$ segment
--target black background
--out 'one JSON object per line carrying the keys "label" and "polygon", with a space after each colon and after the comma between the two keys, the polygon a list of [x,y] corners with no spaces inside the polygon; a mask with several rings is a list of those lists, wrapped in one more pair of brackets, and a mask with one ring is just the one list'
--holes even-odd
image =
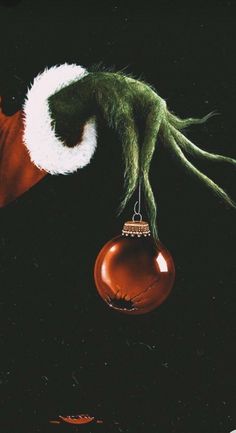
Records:
{"label": "black background", "polygon": [[[71,431],[113,433],[229,433],[236,428],[235,385],[235,212],[219,201],[193,178],[188,178],[159,142],[152,164],[152,184],[157,200],[160,238],[174,256],[177,274],[174,290],[168,300],[154,312],[140,317],[129,317],[109,310],[97,294],[93,280],[93,265],[97,254],[104,243],[119,232],[125,219],[131,216],[133,201],[121,217],[115,217],[122,191],[122,165],[121,148],[117,135],[99,124],[98,147],[92,163],[77,173],[69,176],[48,176],[19,199],[2,210],[0,215],[1,347],[0,389],[1,393],[0,432],[5,433],[64,432]],[[150,82],[167,102],[170,109],[182,116],[201,116],[217,108],[220,114],[204,125],[192,128],[186,132],[199,147],[236,158],[235,134],[236,69],[235,64],[236,18],[234,1],[224,1],[188,3],[171,1],[142,2],[142,5],[111,1],[107,4],[67,0],[32,2],[26,1],[1,1],[0,87],[6,113],[11,114],[20,108],[28,85],[44,67],[65,62],[79,64],[88,68],[95,63],[122,69]],[[202,163],[199,166],[230,193],[236,200],[235,170],[225,164]],[[105,423],[82,426],[49,425],[49,421],[61,414],[90,413]]]}

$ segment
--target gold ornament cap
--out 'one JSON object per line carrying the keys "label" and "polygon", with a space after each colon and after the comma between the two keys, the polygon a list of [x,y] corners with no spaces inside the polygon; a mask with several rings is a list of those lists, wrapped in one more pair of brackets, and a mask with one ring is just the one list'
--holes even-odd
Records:
{"label": "gold ornament cap", "polygon": [[146,237],[151,235],[151,234],[148,223],[144,221],[128,221],[126,222],[125,222],[123,227],[122,234],[124,236],[128,236],[135,237],[135,236],[139,237],[143,236]]}

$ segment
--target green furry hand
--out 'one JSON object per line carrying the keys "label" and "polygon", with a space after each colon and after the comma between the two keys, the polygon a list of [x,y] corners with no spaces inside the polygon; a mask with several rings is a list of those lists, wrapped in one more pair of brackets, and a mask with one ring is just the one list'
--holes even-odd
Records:
{"label": "green furry hand", "polygon": [[[103,72],[92,72],[81,79],[64,88],[49,98],[49,105],[56,133],[67,145],[73,146],[81,133],[84,123],[95,116],[102,116],[108,126],[116,130],[120,137],[122,143],[124,162],[124,184],[125,190],[124,197],[120,205],[119,212],[123,210],[135,191],[140,180],[144,194],[152,232],[155,239],[159,239],[156,224],[156,204],[149,178],[150,165],[156,145],[158,136],[163,140],[165,145],[187,172],[195,176],[202,182],[215,194],[231,206],[236,207],[234,203],[225,191],[199,170],[186,158],[185,153],[195,157],[215,162],[225,161],[236,166],[236,161],[231,158],[213,154],[202,150],[185,137],[181,130],[191,125],[203,123],[215,114],[213,112],[200,119],[180,119],[168,111],[165,101],[150,86],[143,82],[132,78],[121,73]],[[140,123],[145,125],[144,135],[140,130]]]}

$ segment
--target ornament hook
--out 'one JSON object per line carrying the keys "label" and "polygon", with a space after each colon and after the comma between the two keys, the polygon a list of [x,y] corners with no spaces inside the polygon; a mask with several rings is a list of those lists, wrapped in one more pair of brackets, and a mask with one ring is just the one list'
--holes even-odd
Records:
{"label": "ornament hook", "polygon": [[[139,180],[139,184],[138,197],[138,201],[135,202],[134,207],[134,213],[132,219],[132,221],[138,221],[134,218],[139,217],[139,222],[142,221],[141,206],[141,180]],[[138,209],[137,211],[137,207],[138,205]]]}

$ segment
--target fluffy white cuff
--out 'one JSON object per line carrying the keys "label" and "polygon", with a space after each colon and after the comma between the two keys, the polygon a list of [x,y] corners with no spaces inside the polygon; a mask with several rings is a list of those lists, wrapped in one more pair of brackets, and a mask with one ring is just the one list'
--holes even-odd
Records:
{"label": "fluffy white cuff", "polygon": [[64,65],[55,66],[45,70],[35,78],[32,85],[28,91],[23,109],[24,115],[24,130],[23,139],[32,161],[37,167],[46,171],[52,174],[69,174],[87,165],[90,161],[96,149],[96,126],[95,119],[91,118],[84,126],[82,138],[76,147],[70,148],[56,136],[55,131],[51,124],[52,120],[49,110],[48,101],[49,97],[63,88],[89,74],[84,68],[74,64],[62,64]]}

